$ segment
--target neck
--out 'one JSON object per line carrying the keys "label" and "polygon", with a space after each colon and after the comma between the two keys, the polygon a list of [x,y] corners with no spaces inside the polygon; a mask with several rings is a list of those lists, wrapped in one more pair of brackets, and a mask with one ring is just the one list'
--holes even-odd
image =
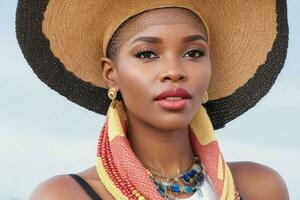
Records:
{"label": "neck", "polygon": [[193,161],[194,156],[189,137],[188,130],[189,130],[188,126],[182,129],[170,130],[164,130],[152,127],[144,123],[138,121],[136,118],[128,116],[128,139],[135,154],[142,163],[144,164],[145,168],[150,169],[150,167],[162,172],[167,176],[172,176],[177,174],[179,169],[180,173],[188,169]]}

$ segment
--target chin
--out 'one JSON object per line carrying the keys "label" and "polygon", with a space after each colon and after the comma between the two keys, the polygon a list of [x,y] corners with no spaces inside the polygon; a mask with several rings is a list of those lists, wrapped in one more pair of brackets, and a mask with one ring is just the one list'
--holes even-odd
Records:
{"label": "chin", "polygon": [[177,116],[169,114],[171,115],[165,117],[161,117],[163,116],[157,117],[157,127],[160,127],[161,129],[168,130],[178,130],[185,129],[189,124],[191,120],[186,120],[189,118],[185,115],[179,114]]}

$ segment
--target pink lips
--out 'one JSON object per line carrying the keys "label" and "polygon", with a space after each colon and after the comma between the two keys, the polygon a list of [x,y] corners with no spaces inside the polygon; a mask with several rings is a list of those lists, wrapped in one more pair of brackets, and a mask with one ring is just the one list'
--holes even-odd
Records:
{"label": "pink lips", "polygon": [[155,99],[160,107],[169,110],[177,110],[184,109],[186,106],[191,96],[185,89],[181,88],[173,88],[165,91],[158,95]]}

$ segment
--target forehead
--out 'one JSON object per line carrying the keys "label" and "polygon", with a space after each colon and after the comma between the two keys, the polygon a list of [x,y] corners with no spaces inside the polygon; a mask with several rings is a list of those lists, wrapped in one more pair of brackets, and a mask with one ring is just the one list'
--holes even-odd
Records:
{"label": "forehead", "polygon": [[155,37],[160,41],[164,40],[164,38],[168,39],[169,38],[175,38],[180,39],[181,37],[185,37],[198,34],[197,35],[201,36],[201,39],[207,42],[207,38],[204,32],[199,26],[195,26],[190,24],[182,23],[178,23],[174,24],[167,24],[153,25],[139,32],[129,39],[128,42],[132,40],[134,40],[139,37],[145,37],[150,36]]}
{"label": "forehead", "polygon": [[151,26],[158,25],[163,25],[180,24],[184,23],[185,24],[190,24],[197,27],[202,27],[205,31],[205,27],[200,17],[190,10],[184,8],[174,7],[171,7],[167,8],[160,8],[156,9],[148,10],[133,17],[129,19],[128,20],[124,27],[130,28],[131,32],[141,31]]}
{"label": "forehead", "polygon": [[200,17],[192,11],[185,8],[173,7],[166,7],[164,8],[158,8],[150,10],[145,11],[128,19],[119,27],[115,33],[112,38],[113,44],[116,49],[119,47],[135,35],[151,27],[159,25],[168,25],[183,24],[187,24],[192,26],[201,31],[207,39],[207,34],[206,29]]}

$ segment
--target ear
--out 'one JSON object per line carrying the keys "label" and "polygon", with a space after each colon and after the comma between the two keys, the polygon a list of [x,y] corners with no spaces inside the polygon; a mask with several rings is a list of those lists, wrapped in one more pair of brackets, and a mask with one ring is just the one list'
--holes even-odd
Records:
{"label": "ear", "polygon": [[107,88],[115,87],[117,89],[119,88],[117,82],[118,84],[117,77],[117,73],[116,66],[112,60],[106,57],[105,57],[101,59],[102,73],[103,82],[104,82]]}

